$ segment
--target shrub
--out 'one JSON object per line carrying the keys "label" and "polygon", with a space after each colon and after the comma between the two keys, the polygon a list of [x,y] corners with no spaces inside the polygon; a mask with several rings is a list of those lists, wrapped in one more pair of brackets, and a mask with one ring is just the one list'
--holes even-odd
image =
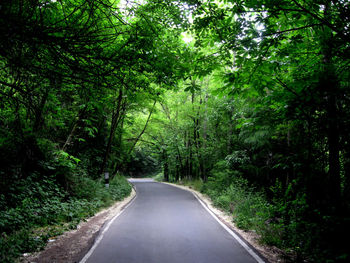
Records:
{"label": "shrub", "polygon": [[131,186],[124,177],[120,175],[116,175],[110,182],[109,193],[110,193],[113,200],[120,200],[129,195],[131,191],[132,187]]}
{"label": "shrub", "polygon": [[163,172],[161,172],[157,174],[152,178],[156,181],[161,182],[165,181],[164,180],[164,176]]}
{"label": "shrub", "polygon": [[225,190],[233,181],[241,175],[238,171],[233,171],[228,168],[227,163],[226,161],[221,161],[217,163],[216,163],[213,169],[211,170],[210,175],[202,190],[205,192],[210,191],[221,192]]}
{"label": "shrub", "polygon": [[48,237],[35,236],[31,235],[30,231],[26,229],[22,229],[22,230],[14,232],[13,234],[9,235],[2,233],[0,237],[0,262],[6,263],[10,263],[14,262],[16,258],[24,252],[33,251],[39,248],[43,248],[45,245]]}
{"label": "shrub", "polygon": [[254,230],[262,235],[262,241],[269,243],[277,243],[278,240],[281,240],[281,227],[275,224],[271,224],[270,220],[273,215],[274,208],[267,200],[267,199],[263,193],[256,190],[251,186],[249,186],[248,181],[240,176],[240,173],[231,170],[227,168],[227,163],[223,161],[216,164],[214,168],[211,172],[211,176],[208,178],[208,182],[203,185],[202,190],[205,193],[212,199],[215,205],[231,213],[234,221],[238,227],[247,230]]}
{"label": "shrub", "polygon": [[75,176],[70,178],[70,188],[71,194],[75,197],[79,199],[84,199],[90,201],[97,199],[106,201],[109,197],[107,191],[105,191],[105,187],[101,182],[100,180],[94,180],[88,177],[84,176]]}
{"label": "shrub", "polygon": [[[117,175],[110,182],[110,188],[107,190],[101,180],[95,181],[89,178],[81,176],[70,176],[72,196],[70,196],[61,188],[56,185],[54,178],[49,177],[40,181],[34,175],[22,180],[12,187],[13,195],[12,200],[14,200],[16,205],[12,207],[2,198],[0,199],[2,210],[0,214],[0,262],[12,262],[21,254],[25,252],[31,252],[43,247],[50,235],[55,235],[50,231],[45,231],[37,233],[33,233],[34,228],[35,229],[53,225],[65,225],[67,222],[70,228],[75,228],[80,221],[95,214],[101,208],[109,205],[115,200],[121,200],[131,192],[131,186],[124,177]],[[18,192],[18,197],[13,193]],[[55,231],[56,235],[61,231]]]}
{"label": "shrub", "polygon": [[185,185],[189,186],[189,187],[198,191],[202,191],[203,185],[203,180],[201,179],[191,179],[186,178],[182,179],[179,183]]}

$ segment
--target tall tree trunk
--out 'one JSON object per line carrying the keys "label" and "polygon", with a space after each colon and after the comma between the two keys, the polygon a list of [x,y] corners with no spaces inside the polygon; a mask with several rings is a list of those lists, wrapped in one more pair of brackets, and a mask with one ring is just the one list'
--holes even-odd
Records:
{"label": "tall tree trunk", "polygon": [[[337,97],[338,87],[339,85],[332,61],[333,53],[333,39],[331,30],[327,27],[324,27],[321,33],[321,52],[322,52],[324,61],[323,70],[320,81],[321,90],[325,95],[325,99],[327,116],[327,120],[328,154],[329,170],[330,190],[331,198],[335,207],[339,206],[341,198],[341,189],[339,152],[340,148],[339,139],[340,141],[339,127]],[[324,16],[325,20],[330,21],[331,17],[329,13],[330,3],[325,4]]]}
{"label": "tall tree trunk", "polygon": [[[290,156],[291,154],[290,145],[291,139],[290,126],[290,122],[288,122],[287,125],[287,155]],[[288,187],[290,180],[290,176],[292,168],[292,165],[288,163],[288,168],[286,172],[286,175],[285,186]]]}
{"label": "tall tree trunk", "polygon": [[120,88],[119,93],[117,100],[117,106],[115,110],[112,115],[112,118],[110,132],[106,148],[104,155],[102,164],[101,165],[99,174],[102,174],[107,168],[107,163],[111,149],[112,143],[117,126],[120,118],[120,114],[123,96],[123,92],[122,88]]}
{"label": "tall tree trunk", "polygon": [[76,130],[81,119],[83,117],[85,113],[87,108],[87,103],[82,110],[79,110],[78,115],[75,119],[74,123],[73,124],[69,134],[63,146],[62,145],[62,150],[65,151],[68,146],[69,145],[70,145]]}
{"label": "tall tree trunk", "polygon": [[[179,181],[180,177],[180,173],[184,174],[183,173],[184,168],[183,170],[182,160],[181,162],[180,158],[178,154],[176,157],[176,167],[175,176],[175,180],[176,182]],[[178,166],[178,164],[181,163],[180,170]]]}
{"label": "tall tree trunk", "polygon": [[[35,132],[39,131],[43,123],[43,114],[44,108],[46,104],[48,98],[50,87],[46,87],[43,95],[38,106],[35,111],[35,120],[33,126],[33,131]],[[55,85],[54,83],[53,85]]]}
{"label": "tall tree trunk", "polygon": [[119,131],[120,130],[118,138],[118,153],[116,163],[115,161],[113,172],[111,176],[111,180],[116,175],[121,167],[121,161],[120,161],[122,157],[121,154],[123,151],[123,140],[122,142],[123,131],[125,116],[125,110],[126,108],[124,104],[123,109],[123,113],[121,117],[121,122],[120,127]]}
{"label": "tall tree trunk", "polygon": [[189,162],[190,164],[189,155],[189,138],[188,133],[189,132],[185,131],[184,136],[184,140],[185,152],[187,153],[185,157],[184,170],[180,175],[181,180],[182,179],[189,176]]}
{"label": "tall tree trunk", "polygon": [[206,155],[207,135],[207,121],[208,123],[207,114],[207,107],[208,95],[207,90],[209,85],[209,81],[207,77],[204,101],[204,114],[202,128],[202,136],[203,140],[201,152],[201,177],[205,183],[207,181],[206,166]]}
{"label": "tall tree trunk", "polygon": [[164,165],[163,163],[164,175],[164,180],[167,182],[169,182],[169,175],[168,160],[168,155],[166,149],[163,149],[163,157]]}
{"label": "tall tree trunk", "polygon": [[176,159],[176,181],[178,181],[180,176],[180,172],[182,175],[184,172],[184,166],[182,158],[178,145],[176,145],[177,154]]}
{"label": "tall tree trunk", "polygon": [[233,122],[232,118],[234,113],[234,109],[231,107],[229,110],[228,114],[229,120],[227,134],[227,155],[231,154],[232,152],[232,144],[233,126]]}
{"label": "tall tree trunk", "polygon": [[189,138],[189,156],[188,161],[189,159],[188,172],[188,177],[191,178],[192,178],[193,174],[193,157],[192,146],[190,138],[190,135]]}
{"label": "tall tree trunk", "polygon": [[350,191],[350,151],[349,142],[345,145],[347,146],[344,151],[344,167],[345,181],[343,195],[343,201],[345,206],[349,206],[348,207],[344,209],[349,209]]}
{"label": "tall tree trunk", "polygon": [[341,189],[340,170],[339,149],[340,151],[339,142],[339,138],[338,119],[337,121],[338,116],[337,112],[338,112],[336,104],[336,100],[335,96],[330,94],[328,100],[328,128],[329,162],[329,173],[331,185],[331,196],[337,206],[339,204],[341,196]]}

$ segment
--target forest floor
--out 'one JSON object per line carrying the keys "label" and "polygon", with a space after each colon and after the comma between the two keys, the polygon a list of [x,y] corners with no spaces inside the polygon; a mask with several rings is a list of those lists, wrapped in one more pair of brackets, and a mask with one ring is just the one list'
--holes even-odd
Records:
{"label": "forest floor", "polygon": [[134,198],[136,194],[133,188],[131,194],[123,200],[117,202],[110,207],[101,211],[92,217],[83,222],[78,225],[77,229],[66,232],[62,235],[57,237],[52,237],[44,250],[34,253],[24,255],[19,261],[23,263],[70,263],[79,262],[90,249],[103,226],[121,211],[122,211],[127,204]]}
{"label": "forest floor", "polygon": [[218,219],[237,234],[252,247],[262,255],[268,262],[273,263],[284,263],[285,253],[280,249],[276,247],[264,245],[259,242],[259,236],[256,232],[252,231],[248,231],[240,229],[232,222],[232,215],[230,215],[226,212],[214,206],[213,203],[209,197],[193,189],[192,187],[188,186],[170,183],[166,183],[187,190],[193,193],[216,215]]}

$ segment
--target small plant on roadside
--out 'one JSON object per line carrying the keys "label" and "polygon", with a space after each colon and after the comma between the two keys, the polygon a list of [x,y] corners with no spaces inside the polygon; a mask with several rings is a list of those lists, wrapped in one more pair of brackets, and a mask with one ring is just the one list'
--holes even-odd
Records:
{"label": "small plant on roadside", "polygon": [[165,181],[164,180],[164,176],[163,172],[161,172],[157,174],[152,178],[156,181],[161,182]]}
{"label": "small plant on roadside", "polygon": [[54,178],[47,178],[38,182],[36,176],[33,176],[19,182],[12,186],[14,192],[23,187],[29,189],[25,192],[19,190],[20,196],[8,194],[14,198],[10,199],[15,206],[10,207],[10,204],[3,199],[1,203],[0,224],[0,262],[12,262],[22,254],[42,249],[46,245],[46,241],[52,236],[56,236],[67,230],[76,228],[80,221],[93,215],[102,208],[108,206],[117,200],[121,200],[131,192],[131,187],[125,178],[119,175],[114,177],[111,181],[109,189],[106,189],[102,181],[96,181],[86,177],[69,177],[71,184],[70,191],[70,195],[57,185]]}

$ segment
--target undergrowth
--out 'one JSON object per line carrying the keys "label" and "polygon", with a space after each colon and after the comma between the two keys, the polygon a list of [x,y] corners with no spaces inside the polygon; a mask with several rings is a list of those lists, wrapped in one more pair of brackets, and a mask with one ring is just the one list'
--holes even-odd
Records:
{"label": "undergrowth", "polygon": [[114,201],[119,200],[130,194],[131,187],[125,178],[121,176],[115,176],[110,182],[110,186],[107,191],[102,181],[96,181],[87,177],[72,177],[72,187],[69,194],[55,183],[54,178],[47,178],[44,180],[38,181],[35,175],[22,180],[12,186],[12,194],[7,195],[12,201],[7,203],[1,195],[0,200],[1,209],[0,218],[0,262],[13,262],[24,253],[32,252],[43,248],[49,238],[60,234],[69,229],[74,229],[80,221],[92,216],[102,208],[111,205]]}

